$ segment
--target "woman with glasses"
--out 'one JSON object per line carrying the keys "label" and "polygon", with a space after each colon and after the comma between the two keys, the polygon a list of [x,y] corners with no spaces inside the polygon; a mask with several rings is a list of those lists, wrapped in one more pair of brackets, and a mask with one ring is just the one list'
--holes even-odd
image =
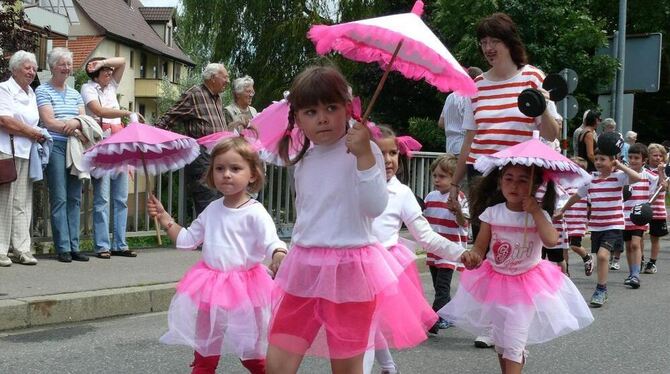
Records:
{"label": "woman with glasses", "polygon": [[234,80],[232,85],[233,103],[225,107],[224,114],[226,119],[226,123],[230,125],[232,123],[236,121],[242,122],[248,127],[251,119],[257,115],[256,109],[251,106],[251,103],[255,94],[254,87],[254,80],[249,76],[247,75]]}
{"label": "woman with glasses", "polygon": [[[113,255],[129,257],[135,257],[136,253],[130,250],[126,241],[128,175],[123,173],[113,177],[91,178],[93,189],[93,222],[94,244],[95,253],[98,258],[108,259]],[[121,109],[117,97],[117,90],[124,73],[126,63],[125,58],[121,57],[106,58],[102,57],[93,57],[86,63],[86,72],[90,80],[81,86],[81,94],[86,107],[86,113],[96,119],[107,136],[116,133],[123,128],[122,117],[128,116],[132,113],[127,110]],[[113,240],[110,242],[109,229],[109,220],[110,198],[112,202],[113,218]]]}

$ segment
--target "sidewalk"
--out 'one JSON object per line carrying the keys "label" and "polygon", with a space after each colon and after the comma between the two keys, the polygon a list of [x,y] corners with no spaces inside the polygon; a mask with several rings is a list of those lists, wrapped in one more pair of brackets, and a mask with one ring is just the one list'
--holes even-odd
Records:
{"label": "sidewalk", "polygon": [[[29,266],[14,264],[10,267],[0,269],[0,330],[16,329],[68,322],[72,322],[135,314],[166,311],[173,295],[175,284],[189,267],[200,259],[200,251],[181,251],[174,249],[158,248],[136,250],[139,254],[136,258],[114,257],[108,260],[91,257],[89,262],[60,263],[52,256],[36,256],[40,263],[35,266]],[[417,261],[420,271],[425,271],[425,257],[420,255]]]}

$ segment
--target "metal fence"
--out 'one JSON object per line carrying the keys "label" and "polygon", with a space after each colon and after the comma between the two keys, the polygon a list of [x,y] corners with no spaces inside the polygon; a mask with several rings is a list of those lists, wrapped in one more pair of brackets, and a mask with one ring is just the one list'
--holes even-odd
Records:
{"label": "metal fence", "polygon": [[[285,238],[290,236],[296,214],[295,209],[291,169],[267,164],[265,186],[258,197],[273,218],[280,235]],[[194,218],[185,191],[185,178],[183,170],[166,173],[151,178],[157,197],[162,201],[167,211],[182,225],[186,225]],[[127,236],[147,236],[156,234],[146,209],[146,201],[147,195],[144,186],[143,176],[138,175],[129,183]],[[35,242],[51,242],[51,228],[47,186],[43,181],[34,184],[34,204],[32,226],[32,235]],[[429,169],[430,163],[442,153],[416,151],[408,166],[408,185],[416,195],[423,197],[432,190],[431,176]],[[90,237],[92,233],[92,188],[89,182],[84,182],[81,210],[81,222],[82,238]]]}

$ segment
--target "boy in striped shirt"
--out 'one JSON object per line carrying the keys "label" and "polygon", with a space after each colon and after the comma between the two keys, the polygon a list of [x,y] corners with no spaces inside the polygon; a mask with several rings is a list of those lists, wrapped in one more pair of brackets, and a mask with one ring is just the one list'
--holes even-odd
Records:
{"label": "boy in striped shirt", "polygon": [[591,213],[588,228],[591,233],[591,252],[597,254],[597,284],[596,289],[590,301],[592,307],[600,307],[607,301],[607,283],[610,253],[622,240],[622,231],[624,227],[624,218],[622,190],[624,185],[640,181],[640,174],[616,160],[615,156],[604,155],[596,148],[595,155],[595,166],[598,172],[591,181],[578,189],[577,193],[573,194],[563,207],[556,212],[555,216],[561,218],[564,214],[565,210],[586,196],[591,203]]}
{"label": "boy in striped shirt", "polygon": [[[449,202],[450,187],[458,159],[454,154],[446,154],[437,158],[431,165],[430,169],[433,179],[435,190],[430,192],[424,199],[426,207],[423,214],[435,232],[455,243],[465,248],[467,243],[468,233],[469,207],[464,192],[459,192],[458,200],[459,204],[454,206]],[[463,264],[455,263],[439,257],[431,253],[427,253],[427,264],[430,271],[435,292],[435,297],[432,307],[436,312],[450,301],[450,287],[454,269],[463,271]],[[437,328],[443,329],[449,327],[448,322],[440,318],[437,324],[429,332],[437,334]]]}
{"label": "boy in striped shirt", "polygon": [[656,187],[659,177],[652,174],[643,167],[648,158],[648,151],[646,146],[641,143],[635,143],[629,147],[628,153],[629,167],[639,173],[641,178],[638,182],[631,184],[631,195],[629,199],[624,202],[625,216],[625,224],[624,239],[626,246],[626,255],[629,268],[629,276],[624,280],[624,285],[636,289],[640,287],[640,276],[642,256],[641,245],[645,231],[649,228],[649,224],[643,225],[637,225],[630,220],[630,216],[633,209],[636,205],[647,202],[652,192]]}

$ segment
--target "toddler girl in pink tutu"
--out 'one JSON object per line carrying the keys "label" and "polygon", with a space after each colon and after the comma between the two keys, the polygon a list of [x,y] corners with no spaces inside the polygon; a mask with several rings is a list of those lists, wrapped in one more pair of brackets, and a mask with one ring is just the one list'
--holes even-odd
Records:
{"label": "toddler girl in pink tutu", "polygon": [[[351,98],[345,78],[334,67],[309,67],[295,78],[288,99],[290,105],[289,127],[280,144],[280,152],[287,163],[295,166],[294,175],[297,217],[293,231],[292,247],[275,279],[281,298],[271,321],[267,362],[269,373],[296,373],[305,353],[329,358],[334,373],[362,373],[364,352],[375,347],[375,337],[380,333],[391,348],[405,348],[414,346],[426,339],[426,330],[438,319],[417,287],[399,287],[403,268],[372,234],[372,221],[385,210],[388,198],[383,158],[379,149],[370,139],[369,129],[359,123],[348,129],[348,122],[352,111]],[[296,126],[305,137],[296,156],[289,160],[288,149],[292,146],[290,133]]]}
{"label": "toddler girl in pink tutu", "polygon": [[[412,236],[424,250],[456,263],[467,260],[470,253],[463,247],[445,238],[433,230],[430,224],[422,214],[422,210],[412,190],[398,179],[397,174],[402,178],[408,174],[407,165],[409,153],[413,150],[418,150],[420,144],[408,136],[397,137],[392,129],[384,125],[378,125],[376,129],[375,141],[383,155],[389,200],[384,212],[373,221],[373,233],[404,269],[400,279],[399,287],[417,287],[421,292],[420,294],[423,300],[423,289],[417,268],[415,264],[416,257],[413,246],[408,243],[412,248],[408,248],[401,240],[399,232],[403,224],[407,226]],[[376,345],[376,351],[368,351],[365,356],[365,373],[370,373],[375,357],[383,373],[394,374],[399,371],[382,336],[379,336]],[[407,300],[409,304],[414,300]]]}
{"label": "toddler girl in pink tutu", "polygon": [[224,197],[211,202],[188,228],[183,228],[174,222],[157,198],[151,195],[147,205],[150,216],[157,216],[161,226],[167,229],[167,233],[178,249],[194,249],[202,244],[202,260],[189,269],[179,283],[168,312],[169,331],[159,339],[162,343],[186,345],[195,349],[192,373],[215,373],[221,353],[234,353],[250,373],[265,374],[265,356],[267,348],[267,329],[271,314],[273,282],[263,262],[269,255],[272,259],[270,270],[276,271],[286,253],[286,245],[278,238],[274,222],[261,203],[251,198],[250,193],[258,192],[263,185],[264,173],[258,154],[244,138],[235,136],[224,140],[213,148],[209,168],[204,178],[208,186],[221,192]]}
{"label": "toddler girl in pink tutu", "polygon": [[[438,314],[463,329],[475,335],[490,333],[499,359],[502,372],[506,374],[521,373],[525,359],[527,345],[545,342],[589,325],[593,321],[593,317],[581,294],[567,276],[562,273],[560,268],[540,259],[542,246],[555,247],[559,237],[548,213],[553,211],[555,196],[553,182],[549,182],[541,207],[533,196],[543,179],[541,168],[535,167],[534,173],[526,166],[508,164],[483,178],[475,188],[471,196],[471,207],[472,217],[481,219],[481,227],[472,251],[486,259],[476,270],[462,272],[456,296]],[[468,269],[472,268],[473,263],[465,264]]]}

